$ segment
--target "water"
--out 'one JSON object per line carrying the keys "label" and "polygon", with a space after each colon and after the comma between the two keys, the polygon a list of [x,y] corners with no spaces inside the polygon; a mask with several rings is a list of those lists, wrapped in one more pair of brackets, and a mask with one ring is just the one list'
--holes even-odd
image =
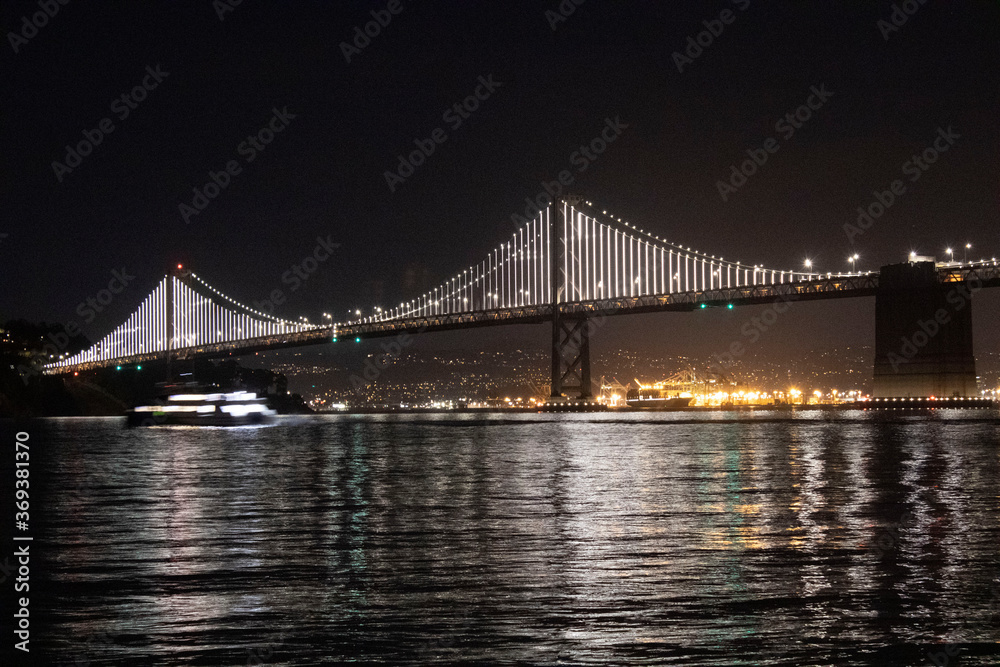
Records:
{"label": "water", "polygon": [[[755,665],[1000,665],[1000,413],[942,410],[922,415],[806,412],[508,415],[430,415],[289,417],[265,428],[173,428],[124,430],[120,419],[55,419],[31,424],[34,530],[32,652],[50,664],[332,664],[355,659],[393,664],[456,663]],[[963,643],[961,658],[945,654],[948,643]]]}

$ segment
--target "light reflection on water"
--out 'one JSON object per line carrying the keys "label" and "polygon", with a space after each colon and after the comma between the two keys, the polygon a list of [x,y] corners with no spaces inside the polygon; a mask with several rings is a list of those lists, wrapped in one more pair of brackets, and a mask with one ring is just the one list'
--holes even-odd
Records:
{"label": "light reflection on water", "polygon": [[801,412],[508,415],[377,415],[285,418],[274,427],[235,429],[162,428],[124,430],[119,419],[61,419],[35,423],[32,439],[46,459],[33,461],[33,485],[40,484],[45,524],[39,527],[42,627],[36,641],[58,661],[103,660],[175,664],[311,664],[355,658],[392,662],[480,662],[679,664],[932,664],[926,655],[952,641],[971,644],[961,664],[996,664],[1000,655],[1000,596],[990,593],[1000,571],[1000,416],[996,412],[940,410],[930,415]]}

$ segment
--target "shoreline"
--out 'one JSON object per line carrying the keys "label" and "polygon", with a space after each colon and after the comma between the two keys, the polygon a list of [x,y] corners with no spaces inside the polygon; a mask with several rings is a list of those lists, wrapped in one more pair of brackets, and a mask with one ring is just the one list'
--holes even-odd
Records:
{"label": "shoreline", "polygon": [[769,405],[765,404],[725,406],[692,406],[673,408],[652,408],[608,407],[597,404],[579,405],[568,404],[549,407],[515,407],[435,408],[363,407],[338,410],[314,410],[315,414],[406,414],[521,413],[565,413],[570,412],[628,414],[659,413],[742,412],[767,411],[796,412],[801,411],[818,411],[837,412],[842,411],[891,410],[982,409],[1000,409],[1000,404],[990,400],[966,399],[978,402],[972,405],[966,402],[951,404],[945,401],[930,402],[920,398],[913,404],[901,398],[901,402],[887,404],[867,402],[860,404]]}

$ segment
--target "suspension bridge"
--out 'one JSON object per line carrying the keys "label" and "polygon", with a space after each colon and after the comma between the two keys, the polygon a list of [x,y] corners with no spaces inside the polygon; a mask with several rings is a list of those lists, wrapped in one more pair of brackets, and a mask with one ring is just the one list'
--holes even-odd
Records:
{"label": "suspension bridge", "polygon": [[[574,393],[583,398],[591,397],[589,337],[595,317],[764,304],[782,300],[807,300],[876,296],[893,313],[878,317],[878,342],[887,341],[876,352],[876,381],[895,337],[909,316],[945,300],[947,286],[1000,286],[1000,266],[996,260],[967,263],[909,263],[866,272],[826,273],[776,269],[729,260],[675,244],[597,210],[588,202],[566,196],[545,208],[480,261],[416,298],[353,320],[320,324],[281,319],[239,303],[180,265],[163,278],[129,318],[90,348],[45,366],[45,373],[60,374],[160,360],[169,361],[237,355],[294,346],[486,326],[552,323],[552,397]],[[931,356],[948,357],[951,365],[914,371],[932,379],[948,393],[967,391],[971,345],[971,303],[951,326],[962,335],[943,336],[904,371],[914,370]],[[936,350],[942,341],[963,337],[968,328],[968,350],[958,350],[963,362],[954,367],[955,350]],[[919,267],[921,276],[900,279],[900,269]],[[882,278],[887,269],[895,269],[890,286]]]}

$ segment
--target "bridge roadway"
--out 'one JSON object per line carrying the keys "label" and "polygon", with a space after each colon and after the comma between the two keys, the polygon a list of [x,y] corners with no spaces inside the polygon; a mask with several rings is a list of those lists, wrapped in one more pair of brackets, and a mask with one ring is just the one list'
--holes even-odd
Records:
{"label": "bridge roadway", "polygon": [[[878,271],[859,274],[818,276],[815,280],[790,283],[735,287],[701,291],[560,303],[563,318],[594,317],[676,311],[687,312],[706,307],[762,305],[782,301],[806,301],[875,296],[879,282]],[[302,332],[259,337],[207,345],[179,348],[171,351],[171,358],[177,360],[236,356],[277,349],[331,343],[335,329],[338,341],[343,341],[501,325],[547,323],[552,319],[552,304],[535,306],[515,306],[487,310],[388,320],[372,319],[321,327]],[[938,278],[943,283],[977,283],[985,287],[1000,287],[1000,262],[990,261],[965,265],[938,266]],[[130,365],[165,359],[165,351],[120,357],[111,361],[89,362],[46,370],[52,374],[72,373],[113,365]]]}

